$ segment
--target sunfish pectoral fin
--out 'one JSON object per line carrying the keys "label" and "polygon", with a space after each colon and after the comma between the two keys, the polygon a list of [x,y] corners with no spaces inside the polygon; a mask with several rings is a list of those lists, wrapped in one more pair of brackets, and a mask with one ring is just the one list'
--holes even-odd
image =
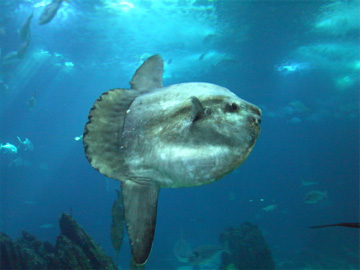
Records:
{"label": "sunfish pectoral fin", "polygon": [[150,254],[153,242],[155,230],[159,187],[156,183],[141,179],[136,179],[122,182],[121,189],[122,189],[125,219],[132,252],[133,260],[137,265],[141,265],[145,264]]}
{"label": "sunfish pectoral fin", "polygon": [[191,96],[191,120],[193,123],[205,116],[211,114],[211,109],[209,108],[204,108],[199,99],[198,98],[193,96],[192,98]]}

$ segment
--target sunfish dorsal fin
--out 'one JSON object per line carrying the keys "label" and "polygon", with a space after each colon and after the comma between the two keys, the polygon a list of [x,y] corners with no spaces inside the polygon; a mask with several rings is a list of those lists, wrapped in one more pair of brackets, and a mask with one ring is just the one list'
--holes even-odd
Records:
{"label": "sunfish dorsal fin", "polygon": [[150,57],[137,69],[130,82],[131,89],[135,89],[141,92],[146,92],[150,90],[163,87],[162,81],[163,71],[163,60],[160,55],[154,55]]}
{"label": "sunfish dorsal fin", "polygon": [[121,186],[126,224],[131,246],[132,258],[136,265],[144,265],[148,259],[152,246],[154,237],[156,221],[157,207],[159,187],[156,183],[146,180],[139,179],[133,180],[133,179],[122,182]]}

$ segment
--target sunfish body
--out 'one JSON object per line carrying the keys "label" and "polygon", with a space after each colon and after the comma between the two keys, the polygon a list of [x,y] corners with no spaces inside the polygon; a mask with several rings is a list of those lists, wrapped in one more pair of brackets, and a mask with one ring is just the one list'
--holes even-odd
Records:
{"label": "sunfish body", "polygon": [[55,16],[63,1],[64,0],[54,0],[54,1],[45,7],[39,19],[39,24],[42,25],[50,22]]}
{"label": "sunfish body", "polygon": [[261,112],[259,108],[241,99],[227,89],[213,84],[205,83],[185,83],[162,87],[163,61],[159,55],[154,55],[142,64],[130,81],[131,89],[114,89],[102,94],[94,104],[89,114],[89,120],[85,127],[83,141],[86,155],[91,165],[101,173],[121,182],[126,225],[130,241],[133,259],[136,265],[145,264],[151,251],[155,229],[158,195],[160,187],[177,188],[199,186],[214,182],[232,171],[245,161],[254,146],[260,131]]}

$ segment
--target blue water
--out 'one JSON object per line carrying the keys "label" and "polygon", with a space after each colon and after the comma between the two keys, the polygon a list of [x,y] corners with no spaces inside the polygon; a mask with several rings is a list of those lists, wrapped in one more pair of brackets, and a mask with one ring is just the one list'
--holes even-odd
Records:
{"label": "blue water", "polygon": [[[347,269],[359,267],[359,229],[337,227],[311,231],[308,226],[345,222],[359,222],[359,17],[359,1],[227,1],[93,0],[64,2],[50,24],[38,25],[38,19],[48,0],[14,0],[0,2],[0,45],[3,59],[6,54],[19,48],[21,40],[16,32],[34,9],[34,16],[31,26],[31,43],[23,59],[0,66],[0,143],[18,145],[17,136],[30,139],[34,146],[33,152],[21,146],[16,154],[0,152],[0,230],[16,240],[24,229],[40,238],[54,243],[59,232],[57,221],[62,212],[71,212],[76,219],[110,256],[115,256],[110,241],[111,209],[119,183],[101,175],[87,163],[81,142],[73,138],[82,134],[89,110],[97,97],[103,92],[116,87],[126,88],[136,68],[149,56],[156,53],[162,54],[165,64],[164,85],[195,81],[211,82],[228,88],[242,98],[259,106],[263,111],[262,130],[255,148],[245,163],[235,171],[214,184],[196,188],[162,189],[160,193],[155,241],[147,269],[175,269],[183,264],[177,261],[172,250],[182,234],[192,247],[207,244],[219,244],[219,234],[229,227],[235,227],[246,221],[256,224],[261,230],[280,270],[286,262],[293,262],[295,268],[301,268],[296,256],[304,253],[309,266],[314,269],[327,268]],[[130,255],[129,245],[126,237],[120,256],[120,267],[127,268]],[[314,190],[327,194],[314,203],[305,202],[305,195]],[[36,105],[31,109],[27,104],[36,90]],[[272,211],[263,210],[270,205],[275,205]]]}

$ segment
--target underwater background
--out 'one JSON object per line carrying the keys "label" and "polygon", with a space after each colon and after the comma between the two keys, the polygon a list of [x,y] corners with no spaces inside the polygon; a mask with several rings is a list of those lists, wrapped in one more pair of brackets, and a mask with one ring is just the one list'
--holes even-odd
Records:
{"label": "underwater background", "polygon": [[[209,82],[223,86],[262,109],[262,131],[252,153],[242,166],[216,183],[196,188],[160,189],[156,234],[151,256],[147,264],[147,269],[168,269],[185,268],[185,264],[176,259],[173,248],[180,239],[184,239],[193,247],[209,244],[220,245],[219,236],[226,229],[248,221],[258,226],[271,250],[277,269],[287,268],[306,269],[359,269],[359,229],[336,227],[313,230],[308,226],[359,221],[359,79],[360,63],[359,40],[360,1],[258,1],[192,0],[72,0],[62,3],[55,17],[47,24],[39,25],[38,19],[45,6],[52,2],[47,0],[1,0],[0,5],[0,143],[18,146],[17,153],[12,153],[3,147],[0,152],[0,230],[16,240],[24,229],[40,239],[54,243],[59,232],[58,219],[62,212],[70,213],[103,248],[110,257],[115,255],[110,239],[111,209],[120,183],[100,174],[91,167],[85,157],[81,137],[90,107],[101,93],[113,88],[126,88],[135,70],[150,55],[161,54],[165,62],[164,85],[186,82]],[[31,41],[23,58],[7,60],[6,55],[22,46],[18,30],[32,12]],[[119,268],[127,269],[130,256],[130,247],[125,237],[119,259]]]}

